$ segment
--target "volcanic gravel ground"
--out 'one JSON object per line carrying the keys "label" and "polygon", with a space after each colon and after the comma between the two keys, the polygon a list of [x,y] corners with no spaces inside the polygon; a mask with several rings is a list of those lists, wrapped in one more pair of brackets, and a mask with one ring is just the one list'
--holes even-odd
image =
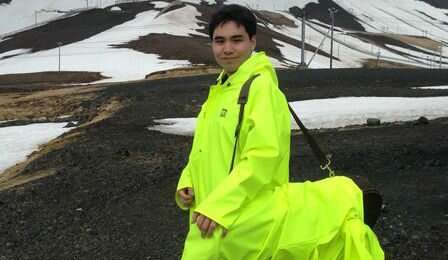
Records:
{"label": "volcanic gravel ground", "polygon": [[[187,226],[187,214],[176,207],[173,199],[179,173],[186,162],[192,139],[188,137],[168,135],[146,129],[155,118],[195,116],[207,95],[209,83],[213,82],[213,77],[194,77],[196,78],[163,80],[106,87],[88,106],[100,106],[112,97],[130,101],[129,105],[108,119],[71,131],[79,133],[78,137],[64,146],[53,149],[28,165],[21,175],[30,175],[39,170],[54,169],[56,174],[0,193],[0,259],[16,260],[37,259],[176,259],[181,254]],[[391,124],[373,128],[357,127],[313,132],[319,141],[334,154],[335,168],[346,173],[365,175],[384,193],[385,208],[375,229],[388,259],[447,259],[448,205],[448,162],[448,119],[431,120],[427,125]],[[282,86],[290,100],[298,100],[339,96],[419,96],[448,95],[448,91],[427,90],[423,91],[412,90],[398,83],[385,84],[380,81],[367,83],[353,82],[297,86],[290,80],[292,73],[280,73]],[[301,134],[295,133],[292,138],[291,174],[293,180],[319,179],[324,176]]]}

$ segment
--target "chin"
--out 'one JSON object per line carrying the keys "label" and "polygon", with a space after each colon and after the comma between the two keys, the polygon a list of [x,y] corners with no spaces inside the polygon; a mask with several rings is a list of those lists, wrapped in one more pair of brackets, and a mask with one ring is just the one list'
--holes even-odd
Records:
{"label": "chin", "polygon": [[227,72],[231,72],[231,73],[235,71],[236,70],[234,66],[230,66],[227,64],[219,64],[221,68]]}
{"label": "chin", "polygon": [[226,68],[225,70],[226,72],[231,74],[237,71],[238,68],[230,67],[232,68]]}
{"label": "chin", "polygon": [[238,69],[239,65],[224,63],[225,64],[220,64],[221,67],[227,72],[233,73],[234,72]]}

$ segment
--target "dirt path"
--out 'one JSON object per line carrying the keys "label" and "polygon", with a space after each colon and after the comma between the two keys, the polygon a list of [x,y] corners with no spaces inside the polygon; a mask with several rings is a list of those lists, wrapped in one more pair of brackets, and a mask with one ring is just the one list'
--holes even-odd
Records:
{"label": "dirt path", "polygon": [[86,111],[87,108],[83,106],[83,103],[93,99],[97,96],[97,92],[104,89],[100,87],[84,86],[75,86],[73,87],[67,87],[52,89],[27,92],[18,92],[0,93],[0,121],[13,120],[30,120],[43,119],[40,121],[54,121],[59,117],[64,117],[68,120],[73,119],[78,119],[91,113],[91,111]]}

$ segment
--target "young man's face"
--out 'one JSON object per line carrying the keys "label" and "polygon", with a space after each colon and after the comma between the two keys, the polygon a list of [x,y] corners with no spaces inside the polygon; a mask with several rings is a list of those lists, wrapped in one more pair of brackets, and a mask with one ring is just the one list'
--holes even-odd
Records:
{"label": "young man's face", "polygon": [[214,31],[212,41],[212,48],[215,59],[220,66],[224,69],[226,73],[234,73],[238,68],[251,54],[255,47],[256,43],[255,35],[250,39],[248,34],[245,29],[244,26],[240,25],[233,21],[228,21],[217,26]]}

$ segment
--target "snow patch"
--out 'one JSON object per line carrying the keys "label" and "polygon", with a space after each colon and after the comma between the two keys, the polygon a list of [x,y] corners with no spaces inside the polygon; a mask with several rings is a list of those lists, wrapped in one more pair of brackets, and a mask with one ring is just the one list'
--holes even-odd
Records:
{"label": "snow patch", "polygon": [[155,8],[159,9],[160,8],[164,8],[168,6],[169,5],[170,5],[169,3],[160,1],[154,1],[150,3],[153,4]]}
{"label": "snow patch", "polygon": [[21,161],[25,160],[29,154],[38,149],[39,145],[43,144],[74,128],[63,128],[68,123],[64,122],[65,123],[39,123],[20,126],[0,127],[0,140],[2,140],[2,144],[0,148],[2,156],[0,158],[0,174],[6,169]]}
{"label": "snow patch", "polygon": [[[368,118],[378,118],[383,122],[411,121],[417,119],[422,116],[432,119],[448,116],[448,97],[433,97],[415,98],[393,97],[339,97],[341,98],[320,99],[290,102],[291,105],[305,125],[308,129],[334,128],[365,124]],[[187,135],[189,136],[193,134],[196,120],[195,118],[171,118],[156,120],[155,122],[161,124],[149,127],[148,130],[158,131],[169,134],[182,135]],[[291,116],[292,129],[298,129],[298,127]]]}
{"label": "snow patch", "polygon": [[[202,28],[196,16],[201,15],[194,6],[187,6],[168,13],[156,18],[157,11],[148,11],[138,14],[136,18],[98,34],[88,39],[61,47],[61,71],[98,71],[108,78],[95,83],[144,79],[147,74],[158,71],[189,66],[192,64],[188,61],[182,60],[161,60],[157,54],[147,54],[125,48],[114,48],[111,44],[119,45],[137,39],[142,36],[154,33],[164,33],[169,32],[173,35],[182,36],[200,35],[207,37],[205,34],[195,31]],[[58,70],[59,61],[58,57],[59,49],[55,48],[48,50],[14,57],[0,61],[0,74],[27,73]]]}
{"label": "snow patch", "polygon": [[0,59],[2,59],[4,57],[17,55],[21,55],[26,53],[29,52],[30,49],[14,49],[16,50],[7,51],[9,52],[0,53]]}
{"label": "snow patch", "polygon": [[313,129],[326,128],[334,128],[354,125],[365,124],[368,118],[378,118],[383,122],[412,121],[424,116],[430,119],[448,116],[448,97],[433,97],[415,98],[393,97],[340,97],[342,98],[321,99],[292,102],[291,104],[294,109],[306,126]]}
{"label": "snow patch", "polygon": [[448,89],[448,86],[425,86],[423,87],[414,87],[411,89],[432,89],[441,90]]}
{"label": "snow patch", "polygon": [[154,120],[155,123],[160,124],[154,126],[148,127],[148,130],[152,130],[170,134],[179,135],[183,135],[192,136],[194,132],[196,122],[196,118],[170,118],[166,119]]}
{"label": "snow patch", "polygon": [[3,120],[5,121],[0,121],[0,124],[3,124],[4,123],[16,121],[17,120]]}
{"label": "snow patch", "polygon": [[[79,0],[31,0],[13,0],[10,4],[1,6],[0,11],[0,35],[8,33],[22,29],[26,27],[33,26],[36,22],[40,23],[60,17],[71,11],[82,8],[87,8],[87,1]],[[114,4],[116,0],[89,0],[89,8],[97,7]]]}

